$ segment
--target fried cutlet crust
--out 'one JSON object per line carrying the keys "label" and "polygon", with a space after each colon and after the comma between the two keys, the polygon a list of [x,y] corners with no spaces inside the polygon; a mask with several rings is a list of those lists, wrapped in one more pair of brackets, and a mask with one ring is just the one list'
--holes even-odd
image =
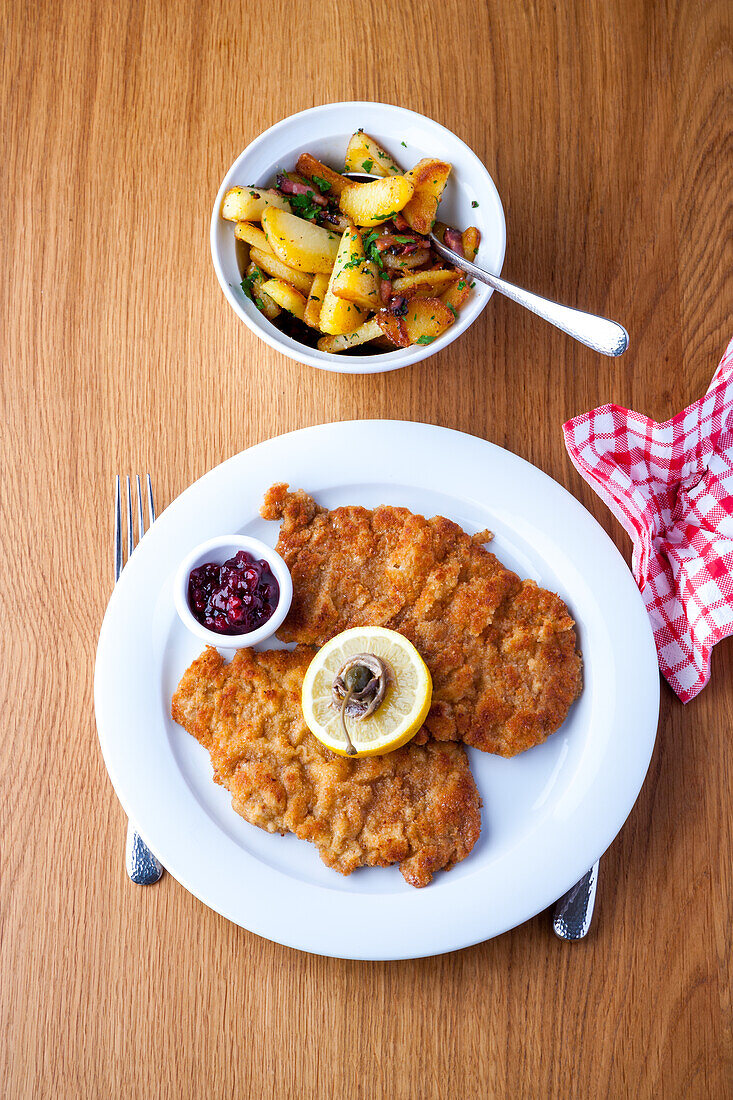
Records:
{"label": "fried cutlet crust", "polygon": [[429,883],[435,871],[449,868],[469,855],[480,833],[480,800],[463,746],[413,743],[386,755],[353,760],[333,754],[310,733],[301,714],[302,681],[315,650],[303,645],[292,651],[238,651],[230,664],[213,648],[207,648],[184,674],[172,700],[172,716],[210,752],[215,781],[231,791],[233,809],[250,823],[270,832],[292,832],[316,845],[325,864],[347,875],[360,866],[386,866],[397,862],[406,881],[417,888]]}
{"label": "fried cutlet crust", "polygon": [[522,581],[482,545],[490,537],[486,531],[471,537],[452,521],[440,516],[427,519],[404,508],[384,506],[371,510],[356,506],[324,510],[303,490],[291,492],[286,484],[276,484],[267,492],[261,513],[265,519],[282,521],[277,547],[291,571],[295,591],[290,612],[277,634],[282,640],[321,645],[344,629],[368,624],[396,629],[410,639],[426,661],[433,679],[433,702],[419,739],[430,735],[439,740],[461,740],[484,751],[510,757],[540,743],[560,727],[581,689],[581,658],[576,649],[575,625],[562,599],[529,580]]}

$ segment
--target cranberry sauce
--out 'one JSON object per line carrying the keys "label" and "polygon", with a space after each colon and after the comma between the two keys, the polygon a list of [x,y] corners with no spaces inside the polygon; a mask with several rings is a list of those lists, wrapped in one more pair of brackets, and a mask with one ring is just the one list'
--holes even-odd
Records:
{"label": "cranberry sauce", "polygon": [[278,583],[265,559],[257,561],[247,551],[241,550],[221,565],[213,562],[206,563],[191,571],[188,584],[188,603],[193,616],[209,630],[225,635],[232,635],[252,632],[267,622],[277,607],[280,593]]}

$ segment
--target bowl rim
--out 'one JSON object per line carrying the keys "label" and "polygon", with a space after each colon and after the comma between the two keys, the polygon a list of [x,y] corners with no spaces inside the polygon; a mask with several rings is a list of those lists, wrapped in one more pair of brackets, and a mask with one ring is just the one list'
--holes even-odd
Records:
{"label": "bowl rim", "polygon": [[483,187],[491,196],[498,215],[495,231],[499,244],[499,260],[494,273],[500,275],[503,266],[506,248],[506,219],[500,195],[492,176],[474,151],[454,132],[427,116],[398,105],[375,101],[329,101],[287,116],[274,123],[251,141],[234,160],[225,173],[215,198],[210,225],[210,248],[216,276],[225,297],[236,314],[254,334],[279,353],[295,361],[334,373],[353,374],[371,374],[392,371],[429,358],[457,339],[481,314],[493,292],[487,285],[478,286],[478,307],[472,317],[461,318],[429,345],[355,357],[345,357],[308,348],[277,330],[277,337],[270,333],[259,317],[252,316],[243,308],[225,274],[219,246],[220,212],[224,195],[230,186],[234,186],[230,178],[245,157],[260,150],[277,132],[296,121],[319,115],[325,115],[345,109],[356,111],[380,109],[388,113],[397,112],[405,122],[416,120],[433,128],[462,147],[466,156],[474,162],[477,179],[481,179]]}
{"label": "bowl rim", "polygon": [[[184,556],[176,571],[173,586],[174,603],[179,617],[184,626],[201,641],[220,649],[233,649],[248,648],[273,636],[284,620],[292,603],[293,590],[291,574],[284,560],[278,552],[260,540],[250,536],[231,534],[225,534],[208,539],[196,546]],[[245,550],[268,562],[278,582],[280,593],[278,603],[272,615],[260,628],[240,634],[225,635],[210,630],[198,622],[188,606],[187,591],[188,577],[192,569],[203,563],[207,557],[217,559],[217,553],[224,549]],[[218,558],[224,561],[224,557],[220,552]]]}

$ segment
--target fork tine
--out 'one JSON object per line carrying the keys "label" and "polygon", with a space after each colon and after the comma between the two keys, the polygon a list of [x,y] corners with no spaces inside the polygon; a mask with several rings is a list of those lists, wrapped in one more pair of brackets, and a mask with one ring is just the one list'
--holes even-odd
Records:
{"label": "fork tine", "polygon": [[128,534],[128,562],[135,545],[133,525],[133,519],[132,498],[130,478],[128,474],[126,478],[127,490],[127,512]]}
{"label": "fork tine", "polygon": [[141,540],[143,535],[145,532],[143,512],[142,492],[140,474],[136,475],[137,489],[137,503],[138,525],[138,540]]}
{"label": "fork tine", "polygon": [[121,493],[120,478],[117,474],[115,481],[115,507],[114,530],[114,549],[115,571],[115,581],[119,579],[122,569],[122,542],[121,519]]}
{"label": "fork tine", "polygon": [[152,485],[151,475],[147,474],[147,496],[149,520],[149,525],[152,525],[155,521],[156,517],[154,505]]}

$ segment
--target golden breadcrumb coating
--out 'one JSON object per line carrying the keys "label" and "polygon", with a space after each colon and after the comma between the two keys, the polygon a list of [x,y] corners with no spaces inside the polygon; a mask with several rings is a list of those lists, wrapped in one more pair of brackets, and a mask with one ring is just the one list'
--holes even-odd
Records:
{"label": "golden breadcrumb coating", "polygon": [[347,875],[360,866],[386,866],[397,862],[406,881],[417,888],[429,883],[435,871],[449,868],[469,855],[480,833],[480,800],[463,747],[455,744],[410,744],[384,755],[354,760],[332,753],[309,732],[301,711],[302,681],[315,650],[302,646],[293,651],[238,651],[230,664],[213,648],[207,648],[185,673],[173,697],[172,716],[210,752],[215,780],[231,791],[233,808],[250,823],[270,832],[292,832],[316,845],[325,864]]}
{"label": "golden breadcrumb coating", "polygon": [[444,516],[427,519],[404,508],[382,506],[371,510],[355,506],[325,510],[303,491],[291,492],[285,484],[276,484],[267,492],[262,510],[263,518],[282,521],[277,547],[293,575],[294,595],[290,613],[277,634],[282,640],[320,645],[347,628],[366,625],[387,627],[401,632],[415,645],[430,669],[434,686],[432,707],[418,739],[461,740],[482,750],[509,757],[542,742],[560,726],[581,689],[581,658],[576,649],[575,625],[562,599],[529,580],[522,581],[481,544],[490,537],[486,531],[472,537]]}

